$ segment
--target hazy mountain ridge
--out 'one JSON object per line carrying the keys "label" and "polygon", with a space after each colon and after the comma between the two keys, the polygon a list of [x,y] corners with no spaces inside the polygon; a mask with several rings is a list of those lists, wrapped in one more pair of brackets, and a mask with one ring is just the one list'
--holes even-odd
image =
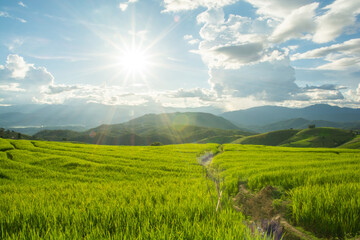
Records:
{"label": "hazy mountain ridge", "polygon": [[24,127],[29,126],[45,127],[68,126],[79,126],[88,129],[104,124],[116,124],[125,122],[145,114],[156,113],[184,112],[207,112],[215,114],[220,114],[222,111],[216,108],[210,107],[188,108],[179,108],[163,107],[155,105],[147,106],[124,106],[118,105],[116,106],[91,103],[85,104],[67,104],[39,105],[34,104],[24,105],[4,106],[0,106],[0,127],[11,128],[20,126]]}
{"label": "hazy mountain ridge", "polygon": [[[148,145],[154,142],[160,142],[164,144],[171,144],[195,142],[212,137],[224,137],[222,143],[233,141],[236,138],[251,135],[251,133],[241,130],[233,124],[224,118],[207,113],[171,113],[169,114],[148,114],[122,124],[106,125],[102,125],[84,132],[79,132],[63,130],[57,130],[53,131],[49,130],[42,131],[35,135],[35,137],[47,140],[60,141],[58,140],[76,141],[90,143],[114,145]],[[227,138],[231,136],[233,138]]]}
{"label": "hazy mountain ridge", "polygon": [[226,112],[220,115],[221,116],[241,126],[247,127],[252,125],[257,127],[291,119],[302,118],[312,121],[313,120],[320,120],[334,122],[355,122],[360,121],[360,109],[346,108],[337,107],[324,104],[319,104],[301,108],[290,108],[274,106],[268,106],[256,107],[248,109],[229,112]]}

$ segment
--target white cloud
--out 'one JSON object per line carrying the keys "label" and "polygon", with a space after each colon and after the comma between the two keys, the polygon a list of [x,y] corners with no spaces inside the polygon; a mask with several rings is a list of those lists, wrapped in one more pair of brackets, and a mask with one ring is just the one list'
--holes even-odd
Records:
{"label": "white cloud", "polygon": [[17,3],[19,4],[18,5],[22,7],[27,8],[27,6],[21,1]]}
{"label": "white cloud", "polygon": [[245,0],[254,6],[257,10],[257,14],[262,15],[269,17],[279,18],[281,19],[286,17],[290,14],[295,10],[299,8],[312,2],[311,0],[298,0],[294,1],[284,0]]}
{"label": "white cloud", "polygon": [[174,93],[170,94],[170,97],[177,98],[199,98],[199,100],[206,101],[215,101],[216,99],[214,93],[214,92],[204,89],[198,88],[186,90],[181,88]]}
{"label": "white cloud", "polygon": [[311,59],[322,58],[328,62],[317,67],[317,69],[328,70],[351,70],[358,71],[360,64],[360,38],[356,39],[352,39],[344,42],[345,43],[334,44],[329,46],[311,50],[304,53],[300,53],[294,54],[292,58],[293,60],[302,59]]}
{"label": "white cloud", "polygon": [[8,50],[12,52],[16,50],[18,47],[22,46],[24,42],[23,40],[19,38],[16,38],[14,39],[10,42],[5,44],[8,48]]}
{"label": "white cloud", "polygon": [[65,85],[49,85],[48,87],[49,91],[46,93],[51,94],[58,94],[63,92],[75,90],[80,88],[79,87],[75,85],[71,86]]}
{"label": "white cloud", "polygon": [[20,18],[16,18],[17,20],[23,23],[24,23],[28,22],[24,19]]}
{"label": "white cloud", "polygon": [[314,21],[315,11],[319,4],[317,3],[313,3],[301,7],[292,11],[290,15],[286,16],[286,17],[282,23],[276,27],[271,37],[270,36],[271,41],[276,42],[283,42],[290,39],[295,38],[299,38],[304,37],[304,33],[311,33],[315,29],[315,25]]}
{"label": "white cloud", "polygon": [[343,43],[335,44],[325,47],[319,48],[305,52],[306,53],[298,53],[293,55],[293,60],[300,59],[307,59],[322,58],[327,56],[331,54],[355,55],[360,57],[360,38],[356,38],[358,39],[353,39],[346,41]]}
{"label": "white cloud", "polygon": [[126,3],[121,3],[120,2],[119,7],[121,10],[121,11],[125,11],[128,7],[128,4]]}
{"label": "white cloud", "polygon": [[224,94],[236,97],[254,97],[259,100],[276,101],[282,101],[291,98],[291,95],[298,92],[299,88],[295,83],[295,71],[289,64],[288,58],[287,60],[268,62],[263,62],[252,65],[246,65],[237,69],[211,69],[210,72],[211,77],[210,77],[209,81],[213,88],[218,94],[220,96]]}
{"label": "white cloud", "polygon": [[0,17],[8,17],[6,18],[12,17],[6,12],[0,11]]}
{"label": "white cloud", "polygon": [[186,40],[190,45],[194,45],[199,43],[201,41],[198,39],[193,38],[193,36],[191,35],[184,35],[184,40]]}
{"label": "white cloud", "polygon": [[21,18],[11,16],[9,13],[2,11],[0,11],[0,17],[10,18],[11,19],[15,19],[23,23],[26,23],[27,21]]}
{"label": "white cloud", "polygon": [[317,68],[317,69],[326,70],[355,70],[355,71],[359,70],[360,66],[360,58],[356,57],[350,57],[348,58],[344,57],[346,58],[335,59],[333,60],[329,63],[324,64],[318,67]]}
{"label": "white cloud", "polygon": [[134,3],[135,3],[139,0],[128,0],[128,1],[120,3],[118,7],[122,10],[120,11],[126,11],[127,7],[128,9],[129,4]]}
{"label": "white cloud", "polygon": [[360,1],[354,0],[336,0],[331,4],[323,8],[328,11],[323,15],[318,17],[316,21],[317,23],[317,27],[315,33],[313,37],[313,41],[319,43],[325,43],[333,40],[344,32],[344,28],[356,24],[356,17],[360,12]]}
{"label": "white cloud", "polygon": [[25,62],[23,58],[15,54],[16,55],[10,54],[12,55],[8,55],[6,62],[6,68],[11,71],[11,77],[14,78],[18,78],[23,79],[26,75],[32,65]]}
{"label": "white cloud", "polygon": [[32,102],[33,97],[39,97],[43,96],[44,92],[48,86],[54,84],[54,78],[45,68],[41,67],[36,67],[32,64],[26,63],[24,59],[20,56],[10,54],[12,55],[8,55],[4,68],[0,69],[0,93],[6,103],[28,103]]}
{"label": "white cloud", "polygon": [[190,40],[194,38],[193,37],[192,35],[184,35],[184,39],[186,40]]}
{"label": "white cloud", "polygon": [[1,85],[0,86],[0,91],[4,91],[9,92],[7,91],[14,92],[23,92],[27,90],[20,88],[19,87],[19,83],[9,83],[11,84]]}
{"label": "white cloud", "polygon": [[306,89],[303,93],[299,93],[294,96],[294,100],[303,101],[324,101],[343,100],[344,98],[343,94],[338,90],[331,90],[315,88],[316,89]]}
{"label": "white cloud", "polygon": [[211,8],[220,8],[225,6],[230,5],[240,0],[163,0],[165,9],[164,12],[176,12],[181,11],[192,10],[196,9],[200,7]]}

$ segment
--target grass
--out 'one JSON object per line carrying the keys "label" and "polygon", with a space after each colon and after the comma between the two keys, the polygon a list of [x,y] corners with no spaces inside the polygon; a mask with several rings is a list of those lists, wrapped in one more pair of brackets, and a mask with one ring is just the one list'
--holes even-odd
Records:
{"label": "grass", "polygon": [[224,197],[223,202],[223,211],[217,213],[208,193],[207,182],[212,188],[212,195],[216,195],[212,182],[203,177],[202,167],[197,163],[196,157],[207,151],[218,151],[218,144],[190,144],[149,147],[113,146],[105,146],[52,142],[0,139],[0,239],[203,239],[261,239],[265,238],[251,232],[246,225],[244,216],[230,207],[230,202]]}
{"label": "grass", "polygon": [[358,235],[360,231],[359,219],[360,213],[359,189],[360,185],[360,151],[347,149],[307,148],[297,148],[227,144],[223,148],[223,153],[214,158],[212,166],[220,171],[229,195],[237,195],[239,182],[245,182],[250,190],[256,192],[270,185],[278,188],[282,195],[277,197],[289,203],[288,219],[295,224],[315,233],[318,237],[349,237]]}

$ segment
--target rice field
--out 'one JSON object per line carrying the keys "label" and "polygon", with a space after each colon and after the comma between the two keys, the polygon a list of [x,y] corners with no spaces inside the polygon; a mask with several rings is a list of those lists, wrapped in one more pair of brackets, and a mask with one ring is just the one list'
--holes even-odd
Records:
{"label": "rice field", "polygon": [[[214,205],[209,196],[207,184],[212,185],[211,181],[204,178],[202,166],[199,165],[196,158],[205,151],[217,152],[218,144],[191,144],[150,147],[112,146],[104,146],[68,143],[0,139],[0,239],[265,239],[247,229],[244,216],[240,213],[233,210],[225,197],[223,201],[223,210],[216,213]],[[211,193],[215,196],[216,189],[211,186]]]}
{"label": "rice field", "polygon": [[283,194],[282,199],[291,201],[288,205],[289,214],[288,218],[294,224],[303,227],[320,237],[331,238],[338,237],[342,238],[360,235],[360,150],[334,149],[295,148],[241,145],[228,144],[223,146],[223,152],[215,157],[212,163],[212,167],[218,169],[225,183],[228,194],[235,195],[238,191],[238,182],[245,182],[247,187],[254,192],[258,191],[267,186],[278,187]]}

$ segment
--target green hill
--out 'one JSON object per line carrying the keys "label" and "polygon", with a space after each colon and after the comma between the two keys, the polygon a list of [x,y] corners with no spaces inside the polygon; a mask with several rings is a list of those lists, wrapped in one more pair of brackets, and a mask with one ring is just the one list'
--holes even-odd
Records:
{"label": "green hill", "polygon": [[295,147],[336,147],[341,145],[353,139],[356,136],[350,131],[341,129],[333,128],[322,128],[304,129],[283,143],[282,146]]}
{"label": "green hill", "polygon": [[293,136],[301,130],[292,130],[288,129],[290,130],[282,130],[266,133],[241,138],[233,142],[233,143],[242,144],[261,145],[276,146],[280,144],[288,139]]}
{"label": "green hill", "polygon": [[149,145],[153,142],[160,142],[163,144],[173,144],[199,142],[204,143],[210,142],[223,143],[228,143],[240,137],[251,135],[251,133],[239,129],[229,121],[215,115],[204,113],[194,113],[155,114],[149,114],[122,124],[108,125],[102,125],[84,132],[64,131],[61,130],[53,131],[48,130],[37,133],[34,137],[47,140],[59,141],[63,140],[90,143],[112,145]]}
{"label": "green hill", "polygon": [[271,124],[265,125],[258,127],[252,127],[251,129],[261,133],[279,130],[290,129],[304,129],[308,128],[309,125],[314,125],[317,127],[325,127],[338,128],[350,130],[350,129],[357,130],[355,129],[360,129],[360,122],[335,122],[320,120],[309,120],[302,118],[297,118],[293,119],[290,119],[273,123]]}
{"label": "green hill", "polygon": [[0,138],[15,139],[31,139],[31,136],[26,135],[15,131],[13,130],[7,129],[7,130],[4,128],[0,128]]}
{"label": "green hill", "polygon": [[[235,141],[233,143],[243,144],[262,145],[274,146],[297,147],[325,147],[329,148],[337,147],[341,145],[345,148],[347,148],[346,143],[353,140],[355,136],[353,132],[346,130],[334,128],[327,128],[313,128],[301,130],[282,130],[246,137],[242,138]],[[354,141],[351,145],[347,145],[356,148],[358,142]]]}
{"label": "green hill", "polygon": [[227,120],[222,117],[216,116],[212,114],[208,113],[194,112],[187,112],[183,113],[177,112],[176,113],[154,114],[147,114],[143,116],[129,121],[124,124],[119,124],[127,127],[131,127],[133,126],[138,128],[141,127],[160,127],[177,125],[192,126],[223,129],[240,129],[228,120]]}
{"label": "green hill", "polygon": [[360,135],[358,135],[353,139],[338,147],[340,148],[355,149],[360,149]]}

